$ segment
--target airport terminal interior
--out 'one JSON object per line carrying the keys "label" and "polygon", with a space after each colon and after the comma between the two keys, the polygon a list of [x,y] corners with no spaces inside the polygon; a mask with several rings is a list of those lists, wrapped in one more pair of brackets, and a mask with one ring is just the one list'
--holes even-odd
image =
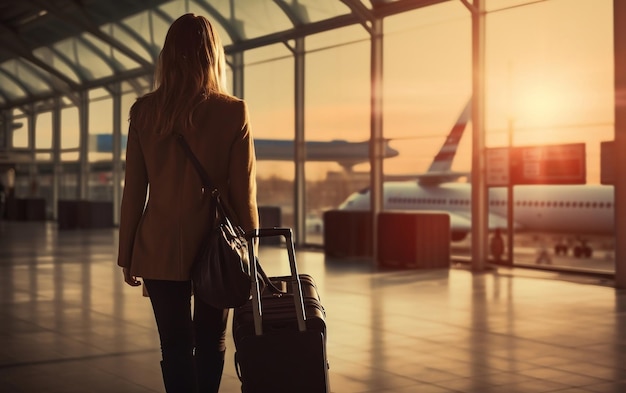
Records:
{"label": "airport terminal interior", "polygon": [[[473,393],[586,392],[616,393],[626,391],[626,292],[616,291],[609,279],[525,269],[497,268],[476,275],[465,264],[453,264],[450,269],[404,270],[377,269],[368,259],[327,259],[320,251],[298,250],[297,259],[300,272],[314,276],[326,311],[330,391],[336,393],[438,393],[469,392]],[[15,393],[136,393],[163,392],[158,338],[149,301],[142,294],[142,290],[125,285],[116,263],[116,230],[59,231],[55,224],[3,222],[0,231],[0,391]],[[285,247],[269,245],[260,247],[260,260],[270,276],[288,273]],[[242,390],[234,366],[234,346],[229,333],[221,393],[234,393]]]}
{"label": "airport terminal interior", "polygon": [[[423,392],[520,393],[626,392],[626,241],[626,211],[619,203],[625,201],[626,133],[626,2],[617,0],[82,0],[0,1],[0,393],[164,392],[158,334],[149,300],[140,288],[126,286],[117,263],[120,206],[123,189],[129,110],[136,98],[152,90],[154,70],[169,24],[185,13],[203,14],[215,25],[226,51],[229,93],[247,100],[255,142],[260,225],[293,229],[299,273],[310,274],[316,281],[326,313],[329,393]],[[289,274],[284,243],[267,241],[260,246],[260,261],[271,276]],[[242,391],[234,359],[236,349],[229,329],[225,367],[220,393]]]}

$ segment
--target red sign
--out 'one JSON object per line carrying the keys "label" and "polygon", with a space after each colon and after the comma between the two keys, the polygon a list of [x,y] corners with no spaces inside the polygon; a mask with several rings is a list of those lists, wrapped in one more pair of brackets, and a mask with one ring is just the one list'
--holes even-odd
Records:
{"label": "red sign", "polygon": [[498,148],[490,148],[486,150],[486,185],[490,187],[505,186],[509,184],[510,169],[509,160],[509,147],[500,147]]}
{"label": "red sign", "polygon": [[510,158],[510,179],[513,185],[534,184],[586,184],[586,156],[584,142],[574,144],[512,147]]}

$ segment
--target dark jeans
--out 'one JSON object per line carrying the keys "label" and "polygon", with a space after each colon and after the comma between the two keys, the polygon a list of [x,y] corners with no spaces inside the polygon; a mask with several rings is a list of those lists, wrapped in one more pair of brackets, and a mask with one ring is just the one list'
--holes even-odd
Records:
{"label": "dark jeans", "polygon": [[209,385],[218,387],[222,372],[225,344],[225,336],[229,309],[216,309],[201,301],[198,297],[194,296],[193,318],[191,310],[191,281],[182,281],[150,280],[144,280],[152,305],[160,338],[164,370],[164,377],[167,391],[178,391],[178,389],[167,389],[169,378],[171,386],[183,379],[196,379],[188,372],[198,370],[198,384],[201,392],[206,391],[202,386]]}

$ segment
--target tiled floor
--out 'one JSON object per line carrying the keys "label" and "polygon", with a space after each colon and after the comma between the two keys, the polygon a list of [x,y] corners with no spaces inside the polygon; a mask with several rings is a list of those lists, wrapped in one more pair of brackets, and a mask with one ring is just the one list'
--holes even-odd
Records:
{"label": "tiled floor", "polygon": [[[461,266],[445,270],[409,271],[377,271],[363,261],[329,261],[318,251],[298,251],[300,272],[312,274],[318,283],[327,314],[331,388],[334,393],[380,392],[626,392],[626,294],[587,278],[581,282],[558,274],[519,269],[499,269],[476,275]],[[123,284],[120,270],[115,266],[116,230],[57,231],[55,224],[0,222],[0,392],[119,392],[124,393],[163,392],[159,366],[159,344],[149,302],[138,289]],[[266,246],[261,249],[261,259],[271,275],[287,272],[286,255],[282,249]],[[239,385],[233,366],[233,344],[230,340],[221,392],[239,392]]]}

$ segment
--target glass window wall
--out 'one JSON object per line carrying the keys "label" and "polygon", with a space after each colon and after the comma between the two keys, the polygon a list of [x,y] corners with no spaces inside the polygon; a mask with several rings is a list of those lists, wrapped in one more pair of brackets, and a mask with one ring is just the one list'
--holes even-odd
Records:
{"label": "glass window wall", "polygon": [[257,159],[258,205],[271,211],[279,211],[281,225],[293,227],[294,221],[294,161],[293,148],[295,119],[294,114],[294,61],[290,51],[284,45],[275,45],[244,52],[245,73],[244,78],[244,97],[248,105],[250,118],[255,144]]}
{"label": "glass window wall", "polygon": [[[487,149],[578,143],[585,145],[585,184],[561,186],[515,186],[513,202],[508,201],[503,189],[492,188],[489,203],[490,230],[506,229],[508,204],[513,204],[515,264],[613,271],[613,188],[600,184],[601,143],[614,139],[613,31],[612,0],[487,0],[485,136]],[[383,128],[387,157],[383,163],[384,181],[403,181],[402,194],[386,197],[384,209],[444,210],[451,213],[454,232],[458,223],[471,223],[469,174],[472,163],[472,121],[465,109],[472,93],[471,14],[463,2],[447,2],[384,18]],[[360,24],[306,37],[304,126],[307,155],[305,166],[306,243],[322,244],[322,213],[340,206],[346,197],[370,185],[369,145],[370,131],[370,36]],[[295,65],[293,51],[282,43],[244,52],[244,96],[249,106],[253,132],[257,141],[259,205],[280,207],[283,225],[294,227]],[[249,2],[177,0],[101,27],[101,31],[122,42],[148,62],[155,60],[171,21],[188,11],[203,15],[214,21],[225,45],[293,28],[293,22],[276,2],[256,0]],[[31,52],[51,69],[9,58],[0,65],[2,100],[25,99],[87,81],[134,69],[138,63],[96,36],[85,32]],[[14,122],[22,125],[11,132],[8,148],[17,153],[24,152],[25,161],[17,164],[16,196],[32,194],[31,173],[39,173],[41,196],[52,186],[52,116],[46,99],[13,111]],[[90,90],[88,130],[89,200],[112,199],[111,155],[113,103],[109,90]],[[61,198],[78,198],[79,118],[75,97],[64,96],[61,114]],[[345,3],[336,0],[283,2],[294,19],[316,22],[351,12]],[[151,76],[135,77],[122,82],[122,156],[124,160],[128,112],[135,98],[151,90]],[[453,234],[453,255],[466,257],[472,252],[468,225]],[[425,185],[422,174],[443,169],[432,165],[437,155],[445,158],[443,171],[460,175]],[[449,134],[461,124],[463,132],[453,144]],[[36,118],[35,141],[30,141],[29,122]],[[228,78],[232,89],[233,74],[229,69]],[[358,158],[351,157],[347,150],[356,151]],[[29,111],[44,111],[32,118]]]}
{"label": "glass window wall", "polygon": [[323,215],[325,211],[336,209],[350,194],[368,186],[370,181],[369,149],[370,127],[370,43],[368,34],[360,25],[332,31],[307,37],[306,77],[305,86],[305,127],[307,147],[307,160],[305,168],[306,180],[306,243],[311,244],[323,244]]}
{"label": "glass window wall", "polygon": [[[487,89],[486,134],[488,147],[522,147],[583,144],[586,156],[585,185],[517,185],[513,190],[515,233],[513,239],[515,264],[606,271],[614,271],[613,224],[614,217],[613,186],[600,184],[600,147],[602,142],[612,140],[614,132],[613,39],[612,2],[608,0],[594,2],[554,0],[545,2],[529,2],[517,7],[506,7],[505,2],[491,2],[487,25]],[[493,188],[489,211],[501,215],[507,203],[503,189]]]}

